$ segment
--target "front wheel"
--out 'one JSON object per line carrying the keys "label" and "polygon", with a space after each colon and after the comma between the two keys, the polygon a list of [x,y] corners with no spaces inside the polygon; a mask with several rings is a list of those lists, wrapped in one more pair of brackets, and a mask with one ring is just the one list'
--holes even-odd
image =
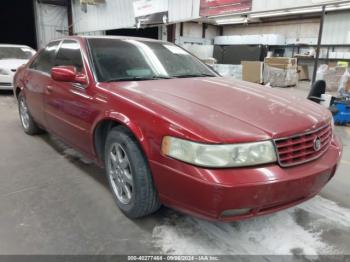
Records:
{"label": "front wheel", "polygon": [[18,104],[20,120],[23,128],[24,132],[29,135],[33,135],[38,134],[44,132],[38,126],[35,122],[30,113],[26,102],[26,99],[22,92],[18,95]]}
{"label": "front wheel", "polygon": [[105,147],[105,163],[107,179],[108,179],[112,193],[118,206],[127,217],[134,218],[142,217],[152,213],[159,209],[160,204],[156,190],[154,186],[152,176],[145,157],[137,142],[130,132],[124,126],[119,126],[112,129],[107,136]]}

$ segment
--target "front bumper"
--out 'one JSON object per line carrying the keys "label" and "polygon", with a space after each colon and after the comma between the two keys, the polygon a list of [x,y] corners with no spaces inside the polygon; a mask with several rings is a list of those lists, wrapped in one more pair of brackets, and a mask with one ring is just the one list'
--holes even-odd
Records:
{"label": "front bumper", "polygon": [[0,90],[13,90],[13,85],[10,83],[1,83],[0,81]]}
{"label": "front bumper", "polygon": [[0,75],[0,90],[12,90],[13,88],[13,75]]}
{"label": "front bumper", "polygon": [[[326,153],[316,160],[298,166],[283,168],[276,164],[256,167],[229,169],[206,169],[195,167],[167,157],[162,157],[161,161],[150,161],[155,183],[162,203],[189,214],[211,220],[233,221],[270,213],[298,204],[316,195],[333,176],[341,157],[342,147],[338,139],[334,137],[329,148]],[[237,215],[223,215],[229,210],[243,210],[247,210]]]}

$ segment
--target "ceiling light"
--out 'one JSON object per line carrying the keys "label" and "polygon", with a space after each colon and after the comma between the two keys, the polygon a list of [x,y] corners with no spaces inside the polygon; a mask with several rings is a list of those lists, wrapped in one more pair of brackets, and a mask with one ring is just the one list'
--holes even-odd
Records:
{"label": "ceiling light", "polygon": [[235,18],[231,18],[223,19],[218,19],[215,21],[217,25],[224,24],[236,24],[245,23],[247,22],[247,18],[245,17],[239,17]]}
{"label": "ceiling light", "polygon": [[339,10],[350,9],[350,4],[348,3],[344,4],[343,2],[343,4],[339,4],[334,6],[329,6],[325,9],[328,11]]}
{"label": "ceiling light", "polygon": [[[318,7],[300,9],[296,9],[286,10],[271,12],[257,13],[249,15],[250,18],[257,18],[268,17],[281,16],[297,14],[322,12],[322,7],[320,6]],[[350,9],[350,4],[348,3],[341,3],[343,4],[331,5],[326,7],[326,11],[342,10],[346,9]]]}
{"label": "ceiling light", "polygon": [[252,14],[248,17],[254,18],[269,17],[282,15],[286,15],[288,13],[285,11],[276,11],[276,12],[260,13]]}
{"label": "ceiling light", "polygon": [[287,13],[292,14],[297,14],[308,13],[321,12],[322,10],[322,8],[318,7],[316,8],[301,9],[297,10],[291,10]]}

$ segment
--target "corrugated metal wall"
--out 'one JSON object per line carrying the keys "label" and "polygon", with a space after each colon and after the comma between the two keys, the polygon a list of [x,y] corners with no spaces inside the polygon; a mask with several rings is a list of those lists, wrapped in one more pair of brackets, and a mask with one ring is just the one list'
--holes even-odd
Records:
{"label": "corrugated metal wall", "polygon": [[[79,33],[108,30],[122,28],[131,28],[135,26],[135,21],[133,7],[133,0],[106,0],[106,4],[101,4],[94,6],[87,6],[87,12],[83,12],[79,0],[73,0],[73,18],[74,32]],[[318,29],[317,22],[313,22],[305,24],[294,22],[287,25],[279,25],[278,23],[274,25],[250,26],[242,28],[231,26],[225,26],[225,35],[238,34],[256,34],[260,32],[269,33],[278,33],[285,34],[287,38],[313,38],[317,37]],[[350,42],[350,12],[344,13],[329,13],[326,18],[324,29],[324,44],[341,44]],[[199,18],[199,14],[200,0],[163,0],[168,1],[169,7],[169,22],[173,23],[192,20]],[[253,0],[253,11],[262,11],[308,5],[330,2],[336,2],[329,0],[270,0]],[[194,30],[200,35],[202,30]]]}
{"label": "corrugated metal wall", "polygon": [[82,9],[79,0],[74,0],[72,4],[73,22],[74,26],[73,27],[75,33],[79,33],[95,31],[106,30],[121,28],[130,28],[135,25],[135,21],[132,2],[131,0],[106,0],[106,2],[102,4],[95,5],[88,5],[86,14]]}
{"label": "corrugated metal wall", "polygon": [[346,12],[336,13],[328,13],[325,18],[322,43],[325,44],[350,44],[350,11]]}
{"label": "corrugated metal wall", "polygon": [[[87,12],[83,12],[79,0],[73,0],[72,7],[74,26],[74,33],[81,33],[102,30],[106,30],[122,28],[131,28],[135,26],[135,20],[133,6],[133,0],[106,0],[106,4],[99,4],[95,6],[91,5],[87,5]],[[169,9],[169,22],[172,23],[191,20],[199,18],[199,12],[200,0],[162,0],[164,1],[168,1]]]}
{"label": "corrugated metal wall", "polygon": [[59,6],[37,3],[35,0],[36,27],[38,48],[45,46],[50,40],[56,39],[68,34],[68,25],[67,12],[67,8],[63,6]]}

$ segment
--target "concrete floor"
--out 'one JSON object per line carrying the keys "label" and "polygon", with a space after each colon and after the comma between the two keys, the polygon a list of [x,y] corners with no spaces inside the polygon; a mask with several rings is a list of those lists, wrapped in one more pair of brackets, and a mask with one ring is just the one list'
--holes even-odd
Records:
{"label": "concrete floor", "polygon": [[[338,171],[334,178],[324,189],[319,196],[298,207],[267,216],[229,224],[208,222],[180,214],[164,207],[156,214],[150,217],[133,221],[126,218],[116,207],[109,191],[103,171],[54,138],[46,134],[41,136],[29,137],[23,133],[18,118],[17,107],[11,93],[0,92],[0,175],[0,254],[180,254],[305,254],[309,255],[328,254],[350,254],[350,127],[337,127],[336,131],[343,141],[344,147],[344,155]],[[305,88],[282,90],[305,97]]]}

